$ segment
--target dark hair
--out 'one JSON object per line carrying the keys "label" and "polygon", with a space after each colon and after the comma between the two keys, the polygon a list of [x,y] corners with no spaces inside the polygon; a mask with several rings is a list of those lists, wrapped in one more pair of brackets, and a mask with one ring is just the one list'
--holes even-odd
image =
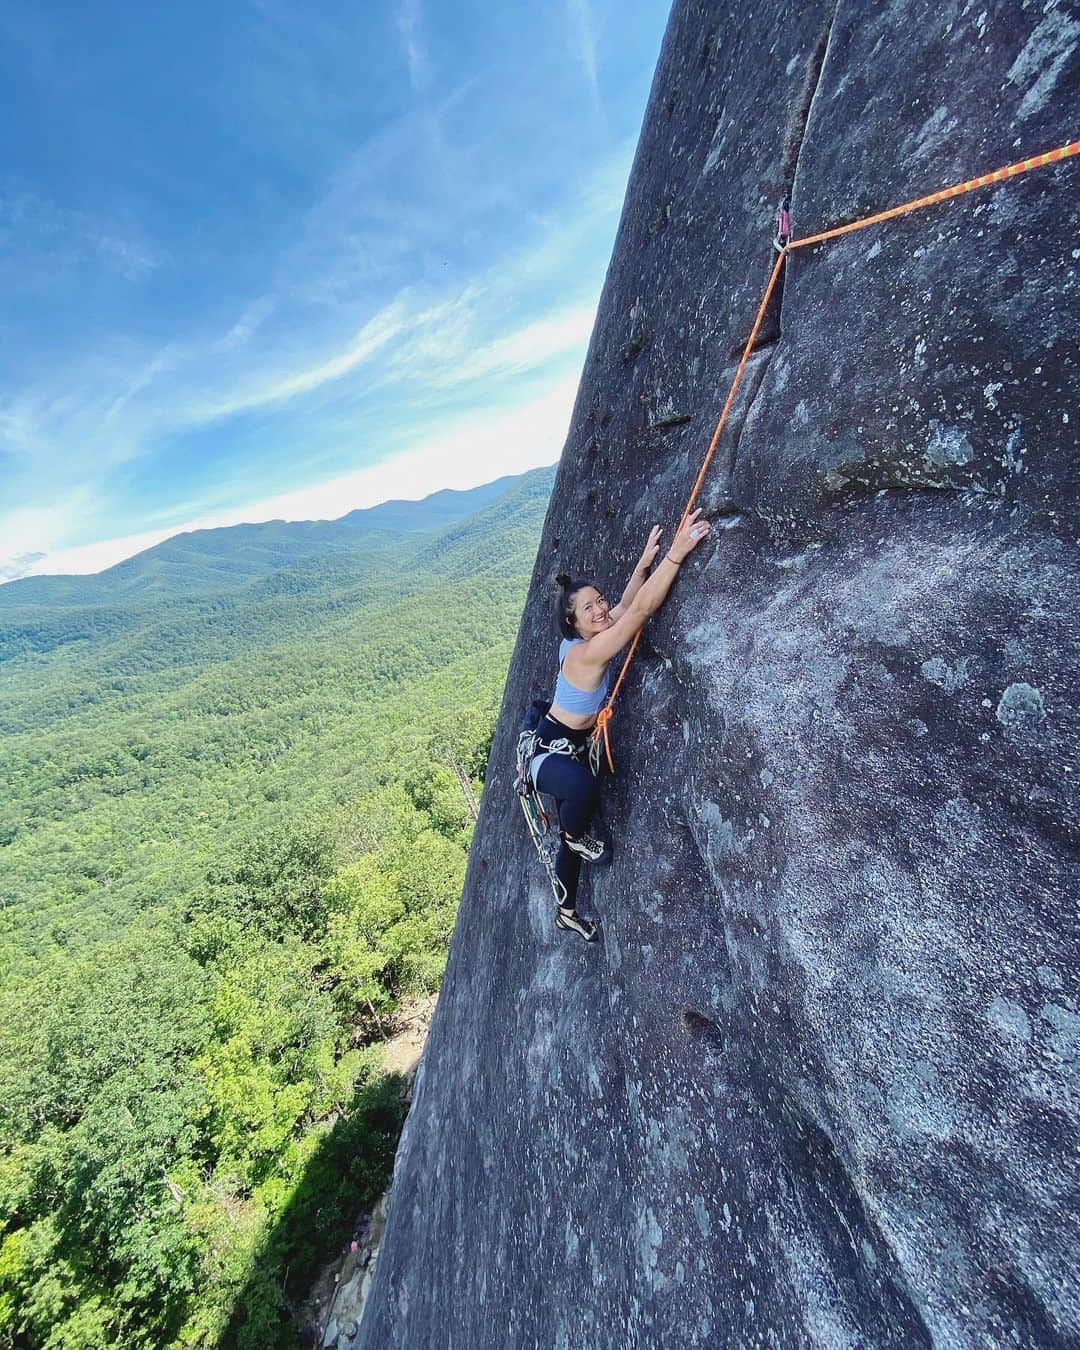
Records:
{"label": "dark hair", "polygon": [[554,578],[557,590],[556,605],[556,620],[560,633],[567,638],[574,638],[579,636],[574,620],[573,597],[580,590],[587,587],[595,587],[593,582],[581,579],[572,580],[568,574],[560,573]]}

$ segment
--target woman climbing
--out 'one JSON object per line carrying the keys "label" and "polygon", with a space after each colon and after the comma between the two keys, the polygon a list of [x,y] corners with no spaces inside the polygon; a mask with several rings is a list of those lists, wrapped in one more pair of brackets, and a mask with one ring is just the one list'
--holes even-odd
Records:
{"label": "woman climbing", "polygon": [[560,829],[560,845],[555,863],[556,925],[591,942],[596,936],[595,925],[577,915],[576,898],[581,862],[600,864],[610,861],[612,846],[585,833],[598,804],[599,786],[587,763],[586,743],[609,689],[608,663],[631,641],[666,598],[683,560],[709,534],[710,526],[697,509],[686,518],[668,552],[651,576],[648,572],[660,548],[660,527],[653,527],[639,561],[617,605],[611,608],[594,584],[562,575],[557,578],[557,622],[563,637],[552,705],[537,727],[536,752],[529,769],[536,789],[556,799]]}

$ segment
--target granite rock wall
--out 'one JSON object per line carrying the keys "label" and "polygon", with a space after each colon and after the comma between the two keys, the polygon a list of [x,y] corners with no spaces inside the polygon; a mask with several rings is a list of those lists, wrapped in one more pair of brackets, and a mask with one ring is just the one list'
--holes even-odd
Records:
{"label": "granite rock wall", "polygon": [[674,523],[693,480],[768,272],[773,207],[790,189],[796,235],[827,227],[1070,140],[1080,99],[1080,16],[1063,2],[918,0],[727,4],[679,0],[670,21],[507,687],[451,958],[397,1163],[389,1224],[358,1344],[371,1348],[1068,1345],[1080,1341],[1078,1218],[1078,748],[1077,389],[1080,314],[1075,223],[1078,159],[793,256],[702,496],[716,526],[649,627],[613,725],[619,774],[605,787],[604,822],[617,844],[615,866],[586,880],[580,906],[603,926],[596,946],[560,933],[510,785],[520,709],[550,686],[556,647],[549,579],[563,567],[617,592],[653,522]]}

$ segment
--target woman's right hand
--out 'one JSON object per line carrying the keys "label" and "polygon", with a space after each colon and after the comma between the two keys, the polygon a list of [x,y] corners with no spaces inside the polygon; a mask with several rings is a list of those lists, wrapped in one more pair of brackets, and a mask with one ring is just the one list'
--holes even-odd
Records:
{"label": "woman's right hand", "polygon": [[701,508],[697,508],[689,514],[679,530],[669,550],[672,559],[681,563],[708,534],[711,528],[710,521],[701,518]]}
{"label": "woman's right hand", "polygon": [[[645,581],[631,603],[615,622],[589,639],[587,643],[575,649],[579,654],[578,661],[588,663],[599,679],[603,667],[638,634],[651,615],[655,613],[671,590],[677,576],[676,568],[660,567]],[[690,513],[679,529],[669,551],[671,561],[680,562],[709,534],[709,522],[701,518],[701,509]]]}

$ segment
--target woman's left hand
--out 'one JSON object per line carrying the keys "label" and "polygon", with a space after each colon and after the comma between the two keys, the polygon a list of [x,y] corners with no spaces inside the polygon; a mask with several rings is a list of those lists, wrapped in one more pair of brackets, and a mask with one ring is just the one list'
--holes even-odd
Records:
{"label": "woman's left hand", "polygon": [[655,559],[660,547],[660,538],[662,531],[661,526],[657,525],[651,529],[648,540],[638,564],[638,570],[647,571]]}

